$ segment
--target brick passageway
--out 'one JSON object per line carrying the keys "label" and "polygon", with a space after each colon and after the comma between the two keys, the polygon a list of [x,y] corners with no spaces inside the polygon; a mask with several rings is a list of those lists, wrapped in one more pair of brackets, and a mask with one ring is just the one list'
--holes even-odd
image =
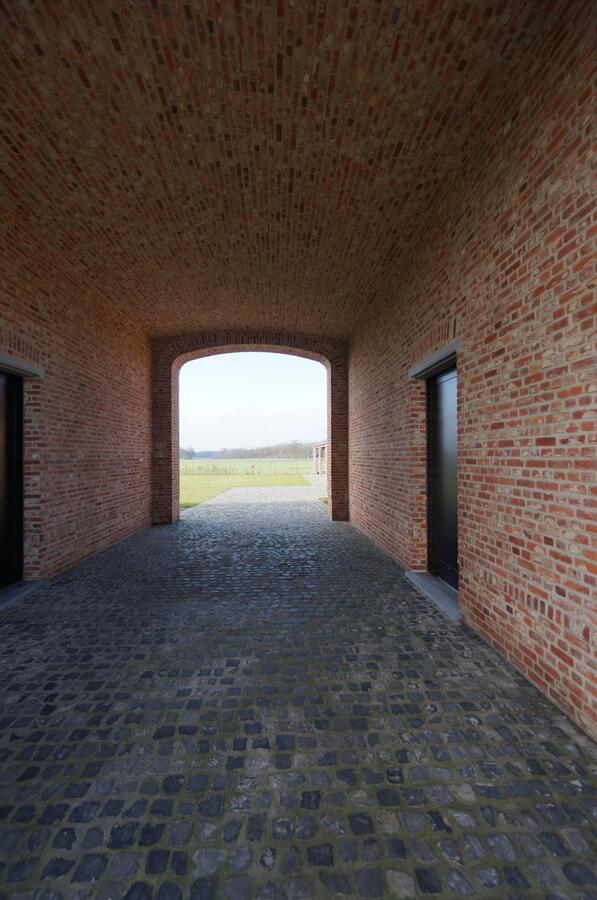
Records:
{"label": "brick passageway", "polygon": [[329,895],[380,896],[596,897],[591,841],[597,815],[588,740],[491,649],[462,627],[451,625],[413,592],[398,566],[347,524],[330,522],[318,503],[204,506],[170,526],[145,531],[59,577],[29,599],[0,612],[1,705],[0,896],[29,898],[324,897]]}

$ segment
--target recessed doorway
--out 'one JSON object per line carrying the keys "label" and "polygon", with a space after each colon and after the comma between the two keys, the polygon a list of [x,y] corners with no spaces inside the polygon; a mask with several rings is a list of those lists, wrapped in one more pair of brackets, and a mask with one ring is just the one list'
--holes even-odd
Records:
{"label": "recessed doorway", "polygon": [[23,573],[23,386],[22,379],[15,375],[0,371],[0,589],[21,580]]}
{"label": "recessed doorway", "polygon": [[457,485],[457,371],[453,363],[449,369],[433,375],[427,379],[427,415],[428,449],[427,483],[428,489],[428,568],[430,573],[440,578],[454,589],[458,590],[458,508]]}

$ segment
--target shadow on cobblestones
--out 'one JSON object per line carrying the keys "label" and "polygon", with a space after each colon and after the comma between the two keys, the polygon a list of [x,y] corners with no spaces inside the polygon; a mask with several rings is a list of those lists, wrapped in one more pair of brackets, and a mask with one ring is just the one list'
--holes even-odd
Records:
{"label": "shadow on cobblestones", "polygon": [[396,565],[347,524],[330,522],[318,503],[199,507],[175,525],[147,530],[57,578],[21,604],[0,612],[0,763],[0,896],[28,898],[254,898],[465,896],[527,898],[597,897],[592,857],[597,810],[589,742],[500,657],[463,627],[449,623],[417,596]]}

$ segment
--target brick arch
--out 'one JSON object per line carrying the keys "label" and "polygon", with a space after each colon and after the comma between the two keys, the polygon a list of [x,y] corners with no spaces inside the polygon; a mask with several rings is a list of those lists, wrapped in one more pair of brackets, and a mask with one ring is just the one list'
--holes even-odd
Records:
{"label": "brick arch", "polygon": [[335,520],[347,520],[349,516],[348,501],[348,342],[275,330],[241,330],[204,332],[157,338],[152,341],[152,419],[153,441],[152,470],[152,520],[154,524],[171,523],[179,518],[179,424],[178,393],[179,373],[182,366],[191,360],[223,353],[253,351],[287,353],[321,362],[328,370],[328,488],[330,517]]}

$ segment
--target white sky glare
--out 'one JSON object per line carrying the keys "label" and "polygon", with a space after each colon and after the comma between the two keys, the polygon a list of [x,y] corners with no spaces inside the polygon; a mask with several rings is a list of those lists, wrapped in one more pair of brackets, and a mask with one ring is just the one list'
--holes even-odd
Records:
{"label": "white sky glare", "polygon": [[180,426],[180,446],[203,450],[218,450],[228,447],[256,447],[294,440],[317,442],[326,438],[327,426],[327,372],[323,365],[314,361],[283,354],[256,352],[243,352],[217,355],[189,362],[181,368],[179,388]]}

